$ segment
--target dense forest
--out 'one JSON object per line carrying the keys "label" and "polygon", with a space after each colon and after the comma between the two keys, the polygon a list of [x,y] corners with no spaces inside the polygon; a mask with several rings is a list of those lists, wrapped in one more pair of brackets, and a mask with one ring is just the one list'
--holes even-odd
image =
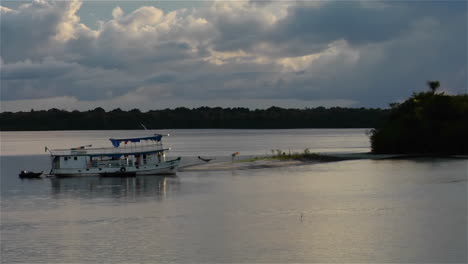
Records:
{"label": "dense forest", "polygon": [[376,129],[372,131],[371,136],[372,152],[377,153],[410,154],[468,154],[468,95],[457,95],[451,96],[436,92],[440,85],[438,81],[428,82],[430,91],[413,94],[411,97],[402,103],[391,104],[388,120]]}
{"label": "dense forest", "polygon": [[78,111],[68,111],[56,109],[52,109],[45,111],[15,112],[6,112],[0,113],[0,130],[5,131],[65,130],[105,130],[128,129],[142,129],[141,123],[150,129],[163,129],[176,128],[180,129],[197,128],[254,128],[258,129],[277,128],[371,128],[379,126],[388,114],[388,110],[382,109],[352,108],[342,108],[338,107],[326,108],[322,107],[302,109],[287,109],[276,107],[271,107],[267,109],[261,109],[251,110],[247,108],[239,108],[203,107],[191,109],[181,107],[176,109],[153,110],[145,112],[135,109],[128,111],[117,109],[107,112],[101,108],[82,112]]}

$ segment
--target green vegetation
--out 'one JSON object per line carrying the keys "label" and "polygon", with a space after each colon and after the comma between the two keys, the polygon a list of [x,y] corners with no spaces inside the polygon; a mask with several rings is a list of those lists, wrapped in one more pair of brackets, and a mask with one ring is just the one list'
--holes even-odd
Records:
{"label": "green vegetation", "polygon": [[370,128],[378,126],[388,114],[388,110],[380,109],[352,108],[342,108],[338,107],[326,108],[322,107],[302,109],[287,109],[276,107],[272,107],[262,110],[258,109],[252,110],[245,108],[238,108],[202,107],[193,109],[183,108],[156,110],[142,112],[137,109],[126,111],[118,109],[107,112],[101,108],[83,112],[75,111],[70,112],[56,109],[45,111],[15,112],[17,113],[7,112],[0,113],[0,126],[2,131],[65,130],[106,130],[129,129],[142,129],[140,123],[151,129],[163,129],[176,128],[180,129],[191,128],[251,128],[255,129],[280,128]]}
{"label": "green vegetation", "polygon": [[324,155],[316,153],[311,153],[309,149],[306,148],[303,153],[296,153],[298,152],[290,153],[286,153],[279,149],[277,150],[272,150],[272,152],[277,152],[270,158],[274,159],[279,160],[291,160],[312,161],[316,161],[325,162],[338,161],[343,160],[342,158],[326,155]]}
{"label": "green vegetation", "polygon": [[371,138],[372,152],[380,154],[388,153],[397,154],[432,154],[436,155],[457,154],[468,154],[468,95],[459,95],[451,96],[436,92],[441,84],[437,81],[432,81],[427,83],[431,91],[412,94],[411,97],[402,103],[391,104],[391,110],[387,121],[381,126],[371,132]]}
{"label": "green vegetation", "polygon": [[304,152],[300,153],[299,152],[289,153],[284,152],[280,149],[272,150],[272,156],[254,157],[249,159],[239,160],[235,162],[253,162],[259,160],[291,160],[310,161],[314,161],[327,162],[345,160],[342,158],[336,157],[328,155],[324,155],[316,153],[311,153],[309,149],[305,149]]}

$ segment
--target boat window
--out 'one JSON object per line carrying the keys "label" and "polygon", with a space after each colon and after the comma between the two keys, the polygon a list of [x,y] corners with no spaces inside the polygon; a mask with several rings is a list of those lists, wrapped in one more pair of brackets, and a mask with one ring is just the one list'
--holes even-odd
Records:
{"label": "boat window", "polygon": [[67,161],[68,159],[68,157],[64,157],[64,160]]}
{"label": "boat window", "polygon": [[77,160],[77,157],[74,157],[74,160]]}

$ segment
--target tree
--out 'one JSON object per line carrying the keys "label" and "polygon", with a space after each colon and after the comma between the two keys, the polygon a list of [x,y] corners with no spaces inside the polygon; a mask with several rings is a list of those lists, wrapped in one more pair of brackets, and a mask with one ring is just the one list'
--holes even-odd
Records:
{"label": "tree", "polygon": [[440,86],[440,82],[438,81],[428,81],[427,84],[432,92],[434,94],[436,91]]}
{"label": "tree", "polygon": [[443,93],[434,94],[441,84],[437,81],[428,81],[427,83],[431,91],[415,93],[409,98],[400,104],[392,104],[388,119],[379,127],[371,131],[371,144],[373,153],[382,154],[425,154],[464,155],[468,154],[468,142],[466,138],[468,132],[468,95],[446,95]]}
{"label": "tree", "polygon": [[106,112],[102,107],[98,107],[93,110],[91,111],[98,113],[105,113]]}

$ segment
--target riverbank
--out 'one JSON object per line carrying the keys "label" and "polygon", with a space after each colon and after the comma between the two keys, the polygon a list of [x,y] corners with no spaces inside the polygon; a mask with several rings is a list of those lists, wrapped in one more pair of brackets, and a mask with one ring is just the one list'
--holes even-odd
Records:
{"label": "riverbank", "polygon": [[192,171],[215,171],[238,170],[245,170],[256,169],[273,168],[293,166],[298,166],[307,164],[311,164],[314,162],[306,162],[298,160],[284,160],[266,159],[259,158],[261,159],[249,160],[245,161],[241,160],[230,162],[223,162],[207,163],[190,165],[183,167],[179,168],[179,171],[185,172]]}
{"label": "riverbank", "polygon": [[202,163],[190,165],[179,168],[179,171],[185,172],[196,171],[215,171],[240,170],[261,169],[308,165],[327,162],[335,162],[349,160],[369,159],[370,160],[399,159],[432,158],[464,159],[468,159],[468,155],[444,156],[412,155],[388,154],[355,153],[342,153],[340,154],[300,154],[271,156],[266,156],[241,159],[231,161],[223,162]]}

